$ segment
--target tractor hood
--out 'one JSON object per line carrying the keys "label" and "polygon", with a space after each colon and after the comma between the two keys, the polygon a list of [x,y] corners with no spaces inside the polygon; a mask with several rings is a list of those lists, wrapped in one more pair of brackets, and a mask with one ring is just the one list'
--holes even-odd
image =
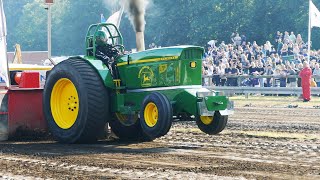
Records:
{"label": "tractor hood", "polygon": [[173,60],[184,59],[201,59],[203,54],[204,50],[202,47],[194,46],[175,46],[173,47],[169,47],[153,49],[145,51],[130,54],[129,57],[129,64],[142,63],[150,62],[163,61]]}
{"label": "tractor hood", "polygon": [[202,47],[194,46],[177,46],[173,47],[170,47],[154,49],[149,50],[130,54],[124,56],[117,60],[117,64],[119,71],[122,83],[126,85],[127,89],[135,89],[159,87],[181,86],[196,85],[201,85],[202,80],[201,77],[201,71],[202,59],[204,50]]}

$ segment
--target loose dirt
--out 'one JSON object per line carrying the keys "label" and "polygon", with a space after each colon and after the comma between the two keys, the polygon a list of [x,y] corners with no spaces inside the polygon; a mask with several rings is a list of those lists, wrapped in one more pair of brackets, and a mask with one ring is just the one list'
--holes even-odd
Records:
{"label": "loose dirt", "polygon": [[135,142],[124,142],[109,139],[100,141],[95,144],[78,144],[72,145],[60,144],[50,140],[32,140],[0,142],[0,179],[202,179],[316,179],[320,179],[320,109],[316,108],[317,102],[303,104],[293,99],[255,97],[251,99],[234,98],[236,103],[235,114],[229,117],[227,128],[221,134],[214,136],[206,135],[199,130],[194,122],[175,122],[167,135],[152,142],[139,143]]}

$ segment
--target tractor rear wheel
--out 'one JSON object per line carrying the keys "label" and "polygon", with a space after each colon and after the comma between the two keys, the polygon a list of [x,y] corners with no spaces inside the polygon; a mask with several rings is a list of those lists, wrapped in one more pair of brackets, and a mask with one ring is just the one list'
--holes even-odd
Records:
{"label": "tractor rear wheel", "polygon": [[109,115],[109,103],[108,92],[100,76],[94,68],[83,59],[79,57],[70,58],[58,64],[52,69],[47,78],[43,95],[44,113],[48,123],[48,127],[51,133],[59,142],[66,143],[88,143],[96,141],[98,137],[103,131]]}
{"label": "tractor rear wheel", "polygon": [[200,130],[205,133],[210,135],[214,135],[219,133],[223,130],[225,129],[228,120],[228,116],[222,116],[218,111],[216,112],[215,112],[214,116],[197,116],[196,118],[196,122]]}
{"label": "tractor rear wheel", "polygon": [[140,121],[143,132],[151,139],[153,139],[166,135],[170,129],[172,124],[173,118],[173,113],[172,106],[169,100],[166,96],[162,94],[157,92],[153,92],[145,97],[142,104],[142,108],[140,112]]}
{"label": "tractor rear wheel", "polygon": [[137,141],[148,141],[147,137],[144,135],[140,124],[140,120],[138,116],[138,114],[126,115],[118,113],[117,113],[113,115],[112,120],[110,120],[109,124],[113,133],[122,140]]}

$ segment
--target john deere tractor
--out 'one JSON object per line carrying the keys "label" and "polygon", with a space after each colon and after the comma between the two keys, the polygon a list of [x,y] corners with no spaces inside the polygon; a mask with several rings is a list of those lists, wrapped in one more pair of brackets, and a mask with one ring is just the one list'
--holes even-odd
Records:
{"label": "john deere tractor", "polygon": [[[179,46],[147,50],[129,54],[124,54],[123,39],[117,27],[112,24],[103,23],[91,25],[88,30],[86,37],[86,51],[85,56],[72,57],[59,63],[48,73],[44,91],[44,111],[49,129],[54,137],[61,143],[88,143],[96,141],[105,129],[105,126],[108,122],[111,129],[120,139],[131,140],[151,140],[166,135],[170,129],[173,119],[178,120],[190,119],[195,121],[201,131],[210,135],[219,134],[226,126],[229,114],[233,112],[233,106],[226,96],[221,96],[216,92],[202,88],[202,60],[204,48],[195,46]],[[119,56],[113,57],[116,64],[116,75],[112,75],[106,63],[96,58],[97,34],[102,31],[106,32],[109,44],[118,51]]]}

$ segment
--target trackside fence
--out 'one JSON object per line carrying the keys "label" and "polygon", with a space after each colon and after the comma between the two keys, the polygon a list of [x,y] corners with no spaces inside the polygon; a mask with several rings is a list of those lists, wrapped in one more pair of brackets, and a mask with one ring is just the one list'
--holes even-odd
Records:
{"label": "trackside fence", "polygon": [[[279,87],[279,82],[278,82],[280,78],[295,78],[299,79],[299,77],[294,75],[292,76],[268,76],[264,75],[260,76],[253,76],[243,75],[241,76],[228,76],[233,78],[237,78],[238,86],[215,86],[212,81],[213,76],[203,76],[203,82],[207,82],[208,83],[203,85],[205,88],[217,91],[219,91],[227,95],[239,94],[243,94],[247,96],[247,99],[250,94],[258,94],[279,95],[284,95],[301,96],[302,92],[302,88],[300,87]],[[243,86],[243,81],[247,79],[254,79],[252,78],[263,79],[262,82],[263,82],[268,78],[270,78],[272,83],[271,82],[271,87],[266,87],[258,85],[260,87],[254,86],[256,87],[250,86]],[[311,94],[314,95],[320,95],[320,87],[311,87]],[[314,78],[319,76],[315,76],[312,78]]]}

